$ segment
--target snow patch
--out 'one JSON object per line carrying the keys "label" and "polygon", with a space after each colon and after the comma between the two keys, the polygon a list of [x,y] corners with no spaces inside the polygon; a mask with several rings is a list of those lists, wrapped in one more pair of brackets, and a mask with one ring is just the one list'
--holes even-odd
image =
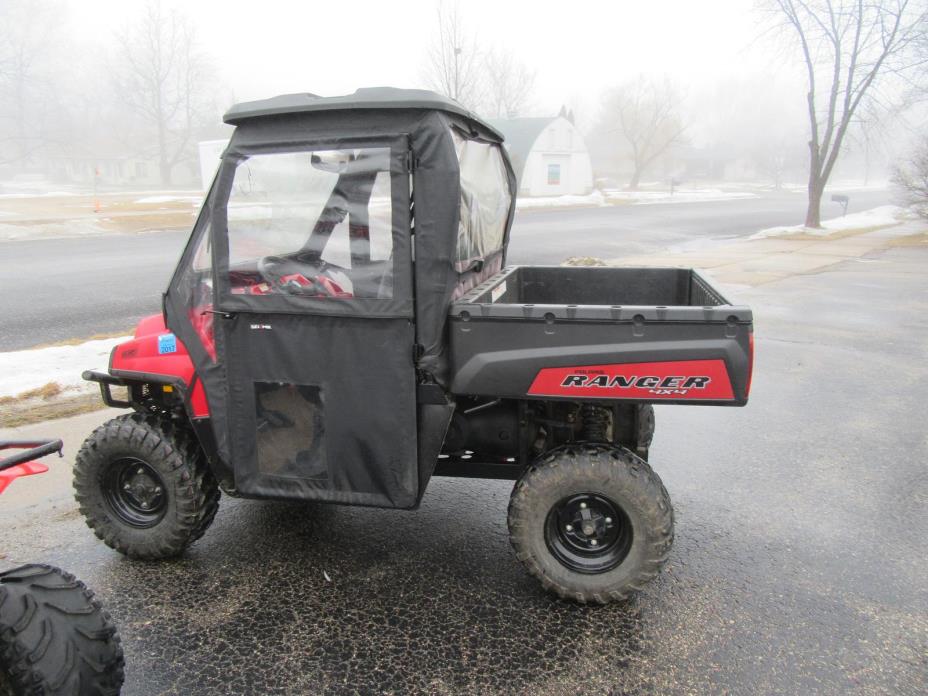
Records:
{"label": "snow patch", "polygon": [[601,206],[606,204],[603,195],[600,191],[595,191],[587,195],[566,195],[546,197],[534,197],[518,198],[516,204],[517,209],[584,206]]}
{"label": "snow patch", "polygon": [[140,204],[175,202],[189,202],[198,205],[202,202],[203,198],[202,196],[187,196],[165,195],[157,195],[155,196],[149,196],[137,199],[133,202]]}
{"label": "snow patch", "polygon": [[56,346],[0,353],[0,396],[15,396],[29,390],[41,387],[51,382],[57,383],[66,389],[79,387],[87,383],[81,377],[81,373],[86,369],[104,368],[108,365],[110,352],[114,346],[127,340],[132,337],[122,337],[87,341],[78,345]]}
{"label": "snow patch", "polygon": [[613,203],[630,203],[639,204],[709,202],[729,200],[759,198],[758,193],[743,191],[728,191],[720,189],[681,189],[675,189],[673,194],[668,191],[632,191],[610,190],[605,191],[608,202]]}
{"label": "snow patch", "polygon": [[8,193],[0,194],[0,199],[15,199],[36,198],[59,197],[68,197],[80,195],[76,193],[67,191],[50,191],[52,192],[32,193]]}
{"label": "snow patch", "polygon": [[103,234],[107,231],[97,226],[96,221],[75,219],[61,222],[47,223],[39,225],[21,225],[13,223],[0,223],[0,241],[9,241],[34,238],[53,238],[94,235]]}
{"label": "snow patch", "polygon": [[749,239],[759,239],[800,234],[815,236],[825,236],[838,231],[854,230],[890,226],[900,223],[908,212],[903,208],[893,205],[885,205],[864,211],[822,221],[822,228],[810,228],[803,225],[774,227],[761,230],[749,237]]}

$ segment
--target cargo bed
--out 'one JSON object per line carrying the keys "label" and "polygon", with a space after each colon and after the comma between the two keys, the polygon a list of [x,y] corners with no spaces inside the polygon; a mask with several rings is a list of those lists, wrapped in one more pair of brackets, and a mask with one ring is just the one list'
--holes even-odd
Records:
{"label": "cargo bed", "polygon": [[614,399],[641,401],[743,405],[747,401],[753,352],[751,309],[731,303],[695,270],[668,268],[560,267],[510,267],[501,271],[453,303],[450,311],[451,391],[458,394],[491,395],[518,398]]}

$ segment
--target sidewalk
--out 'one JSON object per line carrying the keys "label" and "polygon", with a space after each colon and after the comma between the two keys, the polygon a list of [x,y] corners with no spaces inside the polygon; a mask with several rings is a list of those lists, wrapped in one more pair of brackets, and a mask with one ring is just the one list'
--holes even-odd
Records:
{"label": "sidewalk", "polygon": [[606,260],[608,265],[682,267],[707,270],[714,280],[731,285],[757,286],[795,275],[813,273],[850,259],[859,259],[873,252],[893,246],[922,245],[928,243],[928,220],[911,220],[889,227],[857,233],[845,231],[826,236],[793,235],[785,237],[741,240],[708,248],[683,249],[679,251]]}

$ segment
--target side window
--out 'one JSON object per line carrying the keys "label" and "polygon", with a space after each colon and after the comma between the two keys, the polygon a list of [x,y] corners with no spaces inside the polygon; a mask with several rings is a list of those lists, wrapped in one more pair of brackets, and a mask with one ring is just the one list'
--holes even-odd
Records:
{"label": "side window", "polygon": [[[198,236],[190,264],[182,276],[181,287],[187,312],[187,318],[211,360],[216,362],[216,356],[213,319],[214,291],[212,279],[212,260],[209,217],[205,217],[197,231]],[[204,216],[209,214],[205,211]]]}
{"label": "side window", "polygon": [[228,204],[229,281],[232,293],[253,295],[286,294],[325,299],[369,298],[391,299],[393,286],[392,237],[393,225],[389,147],[286,152],[252,155],[237,165]]}
{"label": "side window", "polygon": [[457,131],[452,130],[460,171],[461,192],[460,217],[456,258],[460,266],[477,259],[483,259],[502,248],[506,224],[512,200],[506,171],[499,145],[464,138]]}

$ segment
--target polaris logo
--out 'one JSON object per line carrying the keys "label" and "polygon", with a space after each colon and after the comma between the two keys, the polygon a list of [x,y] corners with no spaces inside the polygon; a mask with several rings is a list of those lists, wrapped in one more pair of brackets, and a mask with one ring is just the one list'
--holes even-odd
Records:
{"label": "polaris logo", "polygon": [[663,395],[685,394],[691,389],[705,389],[712,380],[707,376],[668,376],[664,377],[650,376],[632,376],[620,375],[610,376],[606,374],[591,375],[585,374],[568,374],[560,385],[565,388],[577,387],[582,388],[597,387],[601,388],[638,389],[645,389],[652,393]]}

